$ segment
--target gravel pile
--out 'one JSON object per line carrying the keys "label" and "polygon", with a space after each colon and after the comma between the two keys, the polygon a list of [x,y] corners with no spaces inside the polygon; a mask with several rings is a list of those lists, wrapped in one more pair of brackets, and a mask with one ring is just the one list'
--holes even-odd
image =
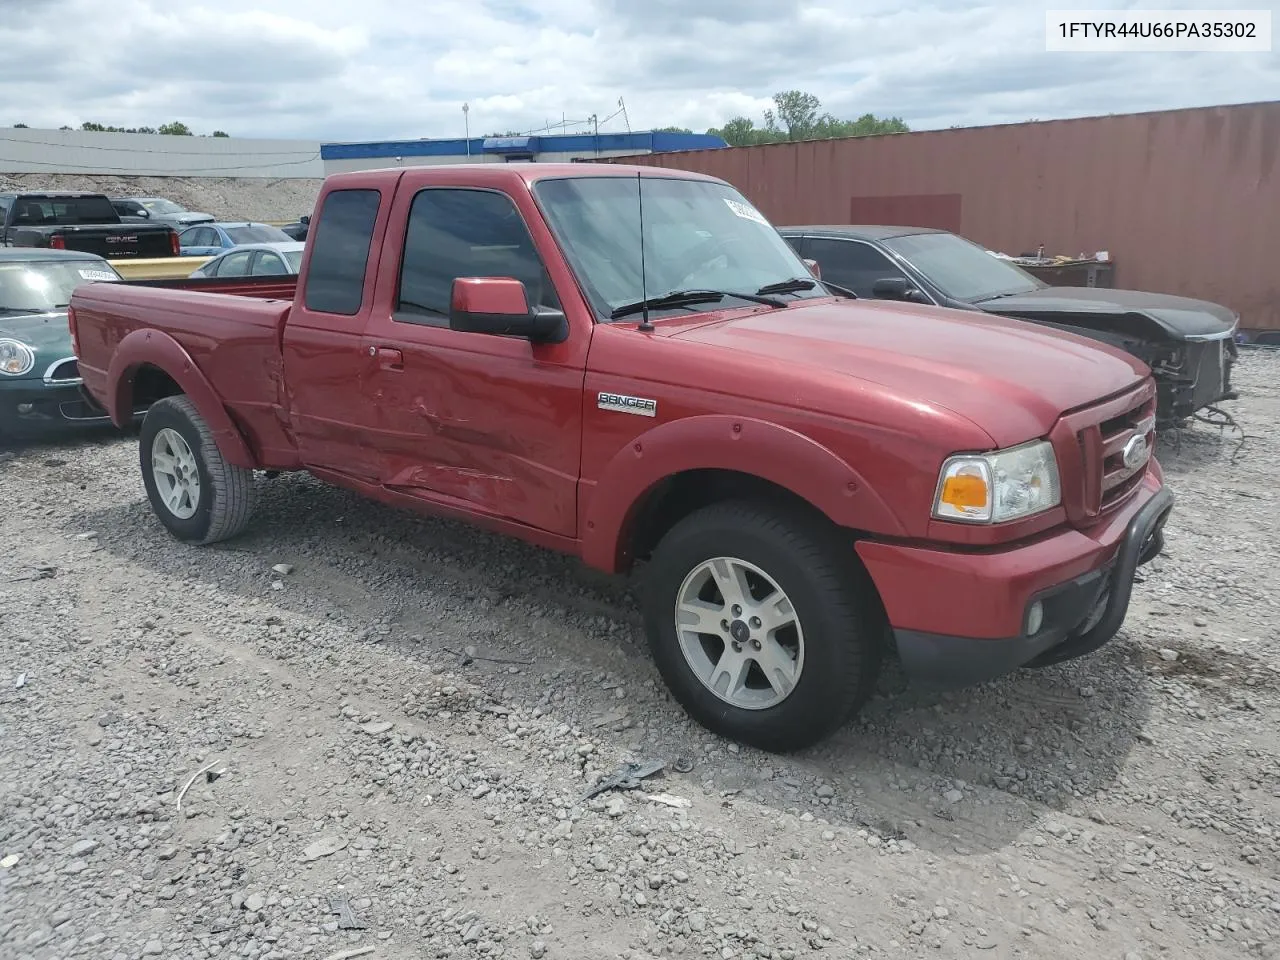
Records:
{"label": "gravel pile", "polygon": [[155,196],[170,199],[190,210],[205,212],[223,219],[269,221],[286,221],[311,213],[322,183],[321,179],[278,179],[219,177],[167,177],[98,175],[0,174],[0,190],[72,190],[104,193],[110,197]]}
{"label": "gravel pile", "polygon": [[[1230,405],[1248,439],[1199,424],[1160,450],[1177,502],[1166,555],[1147,568],[1124,633],[1096,656],[946,696],[913,692],[892,669],[862,718],[818,749],[786,758],[738,748],[691,725],[667,695],[647,657],[629,584],[584,572],[575,562],[463,526],[397,513],[299,476],[267,480],[255,523],[243,538],[214,548],[184,548],[165,535],[143,499],[134,439],[108,434],[0,452],[0,923],[0,956],[14,960],[244,958],[499,958],[790,957],[1280,958],[1280,515],[1275,479],[1280,470],[1280,356],[1246,353],[1238,377],[1244,398]],[[621,763],[651,758],[666,766],[637,789],[582,796]]]}

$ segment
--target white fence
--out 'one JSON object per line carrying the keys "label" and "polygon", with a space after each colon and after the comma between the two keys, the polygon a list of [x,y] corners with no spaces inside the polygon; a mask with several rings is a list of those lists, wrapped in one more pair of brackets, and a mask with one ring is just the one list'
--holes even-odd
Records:
{"label": "white fence", "polygon": [[0,128],[0,173],[94,174],[258,178],[322,178],[325,172],[318,141],[253,139],[50,130],[19,128]]}

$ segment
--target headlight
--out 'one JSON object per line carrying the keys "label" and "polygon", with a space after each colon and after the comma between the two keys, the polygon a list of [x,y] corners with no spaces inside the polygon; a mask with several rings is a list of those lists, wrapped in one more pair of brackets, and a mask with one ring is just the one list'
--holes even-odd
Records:
{"label": "headlight", "polygon": [[33,349],[20,341],[9,339],[0,339],[0,373],[12,376],[21,376],[29,372],[35,364],[35,355]]}
{"label": "headlight", "polygon": [[984,523],[998,523],[1032,515],[1056,506],[1061,502],[1061,487],[1056,458],[1051,444],[1045,440],[987,454],[967,454],[950,457],[943,463],[932,514],[937,519]]}

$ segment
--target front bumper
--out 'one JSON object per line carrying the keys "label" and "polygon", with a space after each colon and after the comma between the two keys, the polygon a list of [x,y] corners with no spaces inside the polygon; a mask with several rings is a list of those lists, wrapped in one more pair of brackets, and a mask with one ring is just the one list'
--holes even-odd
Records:
{"label": "front bumper", "polygon": [[[1136,568],[1154,558],[1163,548],[1163,528],[1173,505],[1173,496],[1151,475],[1133,501],[1093,531],[1063,531],[1029,544],[1002,551],[959,553],[862,541],[857,549],[882,596],[905,672],[914,683],[934,689],[954,689],[996,678],[1024,666],[1042,666],[1089,654],[1113,638],[1126,617]],[[1030,632],[1030,610],[1039,602],[1043,623]]]}

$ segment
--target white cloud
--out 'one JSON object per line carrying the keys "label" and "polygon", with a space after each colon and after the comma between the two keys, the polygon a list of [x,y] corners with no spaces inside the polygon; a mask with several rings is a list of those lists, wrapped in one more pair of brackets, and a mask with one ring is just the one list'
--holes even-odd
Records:
{"label": "white cloud", "polygon": [[[836,116],[898,115],[915,129],[1266,99],[1280,89],[1280,68],[1275,54],[1046,54],[1043,11],[1060,3],[986,4],[961,1],[848,3],[836,0],[439,0],[417,7],[401,0],[215,0],[4,0],[0,32],[0,125],[75,126],[86,120],[131,127],[183,120],[197,131],[342,140],[461,135],[463,102],[469,102],[472,134],[612,115],[623,96],[632,128],[675,124],[701,130],[743,113],[758,119],[775,91],[796,88],[815,93]],[[1209,1],[1164,2],[1160,6],[1210,7]],[[602,129],[623,130],[620,114]]]}

